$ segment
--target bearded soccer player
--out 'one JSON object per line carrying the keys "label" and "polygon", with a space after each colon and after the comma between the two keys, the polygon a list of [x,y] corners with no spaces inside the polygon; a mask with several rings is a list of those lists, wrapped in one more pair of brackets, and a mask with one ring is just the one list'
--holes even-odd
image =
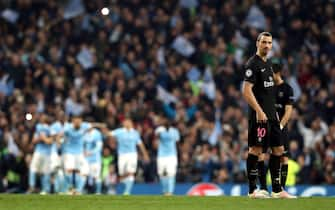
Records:
{"label": "bearded soccer player", "polygon": [[266,58],[272,47],[272,35],[268,32],[261,32],[257,38],[256,44],[257,50],[256,54],[249,59],[245,66],[245,73],[243,86],[242,90],[244,99],[245,99],[249,106],[249,118],[248,139],[249,149],[247,161],[247,172],[249,184],[249,191],[248,196],[251,198],[264,198],[269,197],[258,190],[256,185],[258,173],[258,158],[262,153],[264,147],[270,146],[272,150],[269,162],[269,167],[271,175],[272,185],[272,198],[288,198],[293,197],[283,190],[282,189],[280,183],[280,162],[284,149],[281,135],[280,124],[276,114],[275,104],[276,100],[274,79],[272,63]]}

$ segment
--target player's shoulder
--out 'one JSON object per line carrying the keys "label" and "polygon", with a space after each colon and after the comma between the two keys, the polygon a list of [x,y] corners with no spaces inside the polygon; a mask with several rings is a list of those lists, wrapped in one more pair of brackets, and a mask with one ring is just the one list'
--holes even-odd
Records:
{"label": "player's shoulder", "polygon": [[36,129],[38,130],[42,129],[46,129],[50,128],[50,126],[46,124],[41,123],[37,123],[39,124],[36,124]]}
{"label": "player's shoulder", "polygon": [[82,122],[81,124],[81,128],[86,129],[91,127],[91,123],[87,122]]}
{"label": "player's shoulder", "polygon": [[134,129],[131,131],[137,135],[140,135],[140,132],[138,130]]}
{"label": "player's shoulder", "polygon": [[42,125],[39,123],[38,122],[35,126],[36,131],[37,130],[40,129]]}
{"label": "player's shoulder", "polygon": [[115,129],[111,131],[114,133],[119,133],[124,131],[124,128],[115,128]]}
{"label": "player's shoulder", "polygon": [[57,122],[52,123],[50,127],[53,128],[57,128],[62,127],[62,125],[59,121],[55,121]]}
{"label": "player's shoulder", "polygon": [[284,82],[284,84],[285,88],[289,90],[293,90],[293,88],[286,82]]}
{"label": "player's shoulder", "polygon": [[250,57],[245,64],[245,67],[248,68],[252,68],[258,66],[259,62],[259,60],[256,55],[254,55]]}
{"label": "player's shoulder", "polygon": [[289,94],[293,92],[293,88],[288,84],[285,82],[283,83],[278,86],[277,87],[277,91],[279,92],[283,92],[285,94]]}
{"label": "player's shoulder", "polygon": [[70,122],[66,122],[64,125],[64,127],[72,127],[72,123]]}
{"label": "player's shoulder", "polygon": [[171,130],[176,133],[179,133],[178,129],[175,127],[171,127]]}
{"label": "player's shoulder", "polygon": [[64,125],[64,130],[67,130],[72,129],[73,126],[72,123],[66,122]]}
{"label": "player's shoulder", "polygon": [[293,89],[289,84],[285,82],[284,84],[285,86],[285,91],[287,95],[291,101],[296,101],[296,98],[295,98]]}
{"label": "player's shoulder", "polygon": [[160,126],[156,128],[155,132],[156,134],[166,131],[166,128],[164,126]]}
{"label": "player's shoulder", "polygon": [[93,128],[93,132],[97,135],[98,135],[102,134],[100,130],[96,128]]}
{"label": "player's shoulder", "polygon": [[92,128],[91,132],[93,135],[97,135],[99,132],[100,131],[96,128]]}

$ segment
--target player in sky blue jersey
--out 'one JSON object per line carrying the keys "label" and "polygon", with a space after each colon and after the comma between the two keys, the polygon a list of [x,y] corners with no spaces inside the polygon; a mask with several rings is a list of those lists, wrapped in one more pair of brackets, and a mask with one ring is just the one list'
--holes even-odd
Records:
{"label": "player in sky blue jersey", "polygon": [[33,142],[35,145],[34,153],[31,161],[29,173],[29,192],[34,192],[36,185],[36,174],[42,175],[42,179],[41,183],[42,187],[42,194],[50,193],[50,182],[51,166],[50,168],[51,150],[53,141],[50,135],[50,131],[48,119],[49,118],[46,114],[42,113],[39,117],[39,121],[36,125],[35,129],[35,133],[33,137]]}
{"label": "player in sky blue jersey", "polygon": [[157,163],[157,168],[160,179],[162,186],[162,190],[164,195],[172,195],[174,191],[176,171],[177,171],[177,149],[176,144],[180,139],[180,134],[177,128],[173,127],[169,122],[167,118],[161,116],[161,126],[157,127],[155,131],[155,134],[159,142],[158,148]]}
{"label": "player in sky blue jersey", "polygon": [[87,168],[88,173],[89,183],[94,183],[95,185],[95,193],[100,194],[101,194],[102,183],[101,180],[101,172],[102,158],[103,138],[102,133],[97,129],[91,129],[91,130],[87,132],[84,136],[84,154],[87,162],[88,170]]}
{"label": "player in sky blue jersey", "polygon": [[86,161],[84,157],[84,141],[83,137],[91,128],[96,127],[104,127],[104,124],[83,122],[82,116],[72,116],[72,123],[66,123],[63,131],[64,141],[62,146],[63,160],[65,172],[65,177],[66,189],[69,190],[72,186],[74,182],[75,189],[74,194],[81,194],[86,182],[86,178],[85,174],[82,174],[81,167],[85,165]]}
{"label": "player in sky blue jersey", "polygon": [[72,116],[72,122],[64,125],[63,133],[64,141],[62,145],[62,153],[64,166],[65,174],[66,191],[69,191],[74,185],[75,187],[74,193],[81,194],[86,181],[84,176],[80,175],[80,168],[84,161],[85,161],[84,156],[84,143],[83,138],[86,132],[91,128],[91,124],[84,122],[81,116]]}
{"label": "player in sky blue jersey", "polygon": [[53,174],[54,182],[54,189],[55,193],[65,193],[65,182],[63,168],[63,164],[61,158],[61,145],[64,140],[63,138],[59,138],[58,135],[62,135],[64,127],[67,120],[65,113],[61,110],[56,110],[55,113],[55,121],[50,125],[51,135],[53,137],[54,141],[52,148],[51,161],[51,166]]}
{"label": "player in sky blue jersey", "polygon": [[134,129],[133,123],[131,119],[125,119],[123,122],[123,127],[113,130],[108,134],[112,136],[116,139],[117,144],[118,164],[118,173],[122,183],[126,186],[123,193],[125,195],[130,195],[131,191],[134,181],[134,177],[137,167],[137,145],[141,151],[143,155],[144,161],[149,162],[149,157],[144,145],[142,142],[141,137],[138,131]]}

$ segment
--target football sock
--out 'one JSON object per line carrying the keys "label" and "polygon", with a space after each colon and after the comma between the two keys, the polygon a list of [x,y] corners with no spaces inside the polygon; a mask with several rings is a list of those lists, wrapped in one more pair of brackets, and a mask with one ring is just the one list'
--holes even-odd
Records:
{"label": "football sock", "polygon": [[32,189],[34,189],[36,185],[36,173],[30,170],[29,173],[29,187]]}
{"label": "football sock", "polygon": [[280,178],[280,160],[281,156],[278,156],[271,154],[269,162],[269,166],[271,175],[272,185],[272,191],[276,193],[281,191]]}
{"label": "football sock", "polygon": [[122,194],[126,195],[130,195],[131,193],[132,188],[134,181],[134,177],[133,175],[129,175],[129,176],[125,178],[122,182],[124,183],[125,187],[124,193]]}
{"label": "football sock", "polygon": [[50,187],[51,189],[50,182],[50,174],[43,174],[42,177],[42,191],[48,193],[50,193]]}
{"label": "football sock", "polygon": [[85,186],[86,182],[86,176],[84,176],[78,173],[75,173],[75,181],[76,191],[80,193],[83,193],[83,190]]}
{"label": "football sock", "polygon": [[257,178],[258,174],[257,164],[258,160],[258,156],[256,156],[252,154],[249,153],[248,155],[247,162],[247,172],[249,183],[249,193],[251,194],[257,188],[256,183]]}
{"label": "football sock", "polygon": [[283,189],[285,189],[286,181],[287,180],[288,166],[287,164],[282,164],[281,167],[281,185]]}
{"label": "football sock", "polygon": [[96,179],[96,183],[95,184],[96,188],[95,191],[97,194],[101,194],[102,190],[102,183],[101,179]]}
{"label": "football sock", "polygon": [[62,170],[58,170],[55,176],[54,187],[56,193],[63,192],[65,192],[65,183],[64,174]]}
{"label": "football sock", "polygon": [[64,188],[66,192],[70,190],[70,188],[74,187],[73,186],[73,174],[71,173],[67,173],[66,171],[65,176],[65,184]]}
{"label": "football sock", "polygon": [[260,189],[265,190],[267,191],[266,176],[266,171],[267,171],[265,166],[264,161],[258,161],[258,177],[260,184]]}
{"label": "football sock", "polygon": [[168,187],[167,192],[171,194],[173,194],[174,190],[175,182],[175,176],[170,176],[172,177],[168,177]]}
{"label": "football sock", "polygon": [[161,182],[163,195],[164,194],[168,192],[168,177],[164,176],[161,176],[161,180],[160,178]]}

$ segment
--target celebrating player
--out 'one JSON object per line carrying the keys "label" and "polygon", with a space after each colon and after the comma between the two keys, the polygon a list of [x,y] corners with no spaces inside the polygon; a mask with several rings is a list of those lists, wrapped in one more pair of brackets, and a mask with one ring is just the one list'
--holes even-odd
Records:
{"label": "celebrating player", "polygon": [[162,186],[162,190],[164,195],[172,195],[174,191],[175,179],[177,168],[177,153],[176,142],[179,141],[180,137],[179,131],[170,124],[167,118],[161,116],[161,126],[155,129],[155,134],[159,140],[158,152],[157,165],[158,173]]}
{"label": "celebrating player", "polygon": [[145,161],[149,161],[149,157],[146,150],[144,145],[142,142],[140,135],[138,131],[134,129],[133,123],[131,119],[125,119],[123,122],[123,127],[113,130],[108,134],[115,138],[117,142],[118,164],[118,173],[122,183],[126,186],[125,187],[123,194],[128,196],[131,192],[132,187],[134,182],[135,176],[134,177],[137,167],[137,161],[138,159],[137,154],[137,150],[136,146],[138,145],[140,149]]}
{"label": "celebrating player", "polygon": [[98,123],[93,123],[83,122],[82,116],[72,116],[72,122],[65,124],[64,129],[64,142],[62,146],[63,158],[64,167],[65,171],[65,180],[67,192],[74,184],[75,188],[74,194],[81,194],[86,182],[86,178],[81,172],[81,167],[86,161],[84,157],[84,142],[83,137],[91,128],[96,127],[102,127],[105,125]]}
{"label": "celebrating player", "polygon": [[51,155],[51,150],[53,141],[50,135],[50,129],[48,120],[48,115],[42,113],[39,119],[39,123],[36,125],[35,132],[33,139],[33,143],[35,144],[35,148],[33,156],[31,161],[29,173],[29,192],[34,192],[36,185],[36,175],[38,174],[42,175],[42,179],[41,183],[42,187],[42,191],[41,194],[45,194],[50,193],[50,181],[51,169],[50,165]]}
{"label": "celebrating player", "polygon": [[101,161],[103,142],[103,137],[101,132],[97,129],[92,129],[84,135],[84,154],[87,162],[89,183],[94,183],[95,187],[95,193],[97,194],[101,194],[102,185],[101,178],[101,167],[102,163]]}

